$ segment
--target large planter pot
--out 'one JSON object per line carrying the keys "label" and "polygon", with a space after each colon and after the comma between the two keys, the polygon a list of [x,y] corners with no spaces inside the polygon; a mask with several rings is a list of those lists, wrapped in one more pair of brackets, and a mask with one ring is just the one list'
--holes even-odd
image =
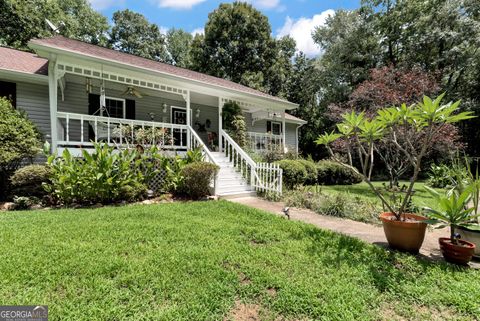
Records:
{"label": "large planter pot", "polygon": [[464,265],[468,264],[471,260],[475,250],[475,244],[462,240],[456,241],[460,244],[453,244],[449,238],[439,238],[439,242],[441,251],[446,261],[457,264]]}
{"label": "large planter pot", "polygon": [[476,230],[471,230],[467,228],[461,227],[457,227],[456,229],[455,227],[455,232],[460,234],[461,235],[461,239],[469,242],[475,244],[475,248],[474,255],[475,258],[480,259],[480,231]]}
{"label": "large planter pot", "polygon": [[[384,232],[390,247],[397,250],[417,254],[424,240],[427,224],[423,222],[426,218],[425,217],[413,214],[408,214],[402,215],[402,220],[397,220],[396,219],[394,214],[390,213],[382,213],[380,217],[383,226]],[[403,220],[404,216],[406,220]]]}

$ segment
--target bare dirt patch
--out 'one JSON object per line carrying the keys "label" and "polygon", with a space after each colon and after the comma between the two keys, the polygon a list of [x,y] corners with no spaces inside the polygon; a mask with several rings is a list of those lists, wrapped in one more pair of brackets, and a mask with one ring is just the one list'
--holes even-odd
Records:
{"label": "bare dirt patch", "polygon": [[250,284],[252,283],[249,277],[244,274],[243,272],[239,272],[239,275],[240,283],[245,286]]}
{"label": "bare dirt patch", "polygon": [[261,306],[257,304],[247,304],[237,300],[234,307],[230,311],[228,317],[225,318],[224,321],[258,321],[262,320],[260,314],[261,310]]}
{"label": "bare dirt patch", "polygon": [[269,296],[274,297],[277,295],[277,289],[272,287],[269,287],[266,291]]}
{"label": "bare dirt patch", "polygon": [[396,308],[402,306],[392,302],[388,304],[383,304],[380,310],[380,320],[397,321],[403,321],[410,320],[414,315],[415,319],[422,320],[442,321],[445,320],[462,320],[462,316],[450,309],[441,307],[439,308],[435,307],[421,306],[414,304],[401,311]]}

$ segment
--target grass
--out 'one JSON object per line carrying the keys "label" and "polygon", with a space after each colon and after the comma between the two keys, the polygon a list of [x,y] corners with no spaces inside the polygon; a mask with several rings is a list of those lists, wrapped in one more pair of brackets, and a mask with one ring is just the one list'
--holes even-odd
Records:
{"label": "grass", "polygon": [[[295,190],[288,191],[283,194],[282,198],[288,206],[307,208],[320,214],[340,217],[363,222],[375,224],[381,224],[378,215],[385,210],[380,200],[365,182],[352,185],[314,186],[308,186]],[[413,199],[413,203],[415,207],[415,211],[421,212],[424,207],[436,208],[435,201],[427,191],[423,182],[417,182],[415,185],[415,193]],[[374,182],[373,185],[377,187],[384,195],[388,201],[391,197],[385,191],[383,184],[388,182]],[[400,182],[400,186],[407,185],[407,182]],[[403,196],[403,192],[398,194]]]}
{"label": "grass", "polygon": [[[358,184],[352,185],[344,185],[322,186],[322,190],[328,193],[346,192],[359,197],[375,203],[381,204],[381,203],[377,196],[373,193],[368,185],[364,182]],[[427,191],[424,187],[426,183],[422,182],[416,182],[414,188],[416,192],[413,197],[413,203],[419,207],[435,207],[435,201]],[[381,190],[384,184],[389,182],[373,182],[373,185]],[[408,186],[409,182],[405,181],[401,181],[399,185],[406,185]]]}
{"label": "grass", "polygon": [[352,238],[329,232],[226,201],[180,203],[70,210],[13,212],[0,213],[0,302],[10,305],[45,304],[49,306],[50,320],[225,320],[232,316],[232,309],[238,301],[255,305],[261,312],[263,320],[342,320],[443,319],[473,320],[480,315],[480,272],[447,264],[422,261],[412,256],[388,251]]}

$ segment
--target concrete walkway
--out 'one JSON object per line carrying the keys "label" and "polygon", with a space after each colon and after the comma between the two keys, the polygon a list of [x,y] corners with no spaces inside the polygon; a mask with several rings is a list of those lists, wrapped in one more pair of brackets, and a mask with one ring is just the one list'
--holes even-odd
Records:
{"label": "concrete walkway", "polygon": [[[307,209],[290,208],[289,214],[292,220],[300,221],[314,225],[320,228],[329,230],[358,238],[367,242],[387,248],[388,244],[381,225],[374,225],[355,221],[336,217],[321,215]],[[424,242],[418,256],[431,260],[444,260],[439,249],[438,238],[450,235],[449,234],[448,228],[442,229],[435,229],[428,228],[426,234]],[[231,201],[269,212],[280,216],[284,216],[282,210],[286,205],[282,202],[272,202],[256,197],[241,198],[233,199]],[[470,266],[477,269],[480,268],[480,262],[471,262]]]}

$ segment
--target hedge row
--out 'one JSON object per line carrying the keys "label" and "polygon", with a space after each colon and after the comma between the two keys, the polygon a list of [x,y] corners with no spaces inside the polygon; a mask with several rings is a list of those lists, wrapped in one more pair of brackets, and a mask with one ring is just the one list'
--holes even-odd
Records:
{"label": "hedge row", "polygon": [[349,185],[359,183],[362,181],[362,177],[357,173],[333,161],[324,160],[317,163],[307,160],[282,160],[277,162],[283,170],[283,181],[286,187],[290,189],[293,189],[301,185],[313,185],[317,184],[322,185]]}

